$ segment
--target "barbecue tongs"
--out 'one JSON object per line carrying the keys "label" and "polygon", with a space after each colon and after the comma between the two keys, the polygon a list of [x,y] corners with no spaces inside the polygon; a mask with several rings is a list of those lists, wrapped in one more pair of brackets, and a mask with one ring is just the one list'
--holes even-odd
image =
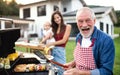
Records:
{"label": "barbecue tongs", "polygon": [[62,64],[51,59],[49,59],[42,53],[38,50],[35,50],[34,53],[35,54],[42,59],[45,59],[49,62],[55,64],[64,68],[65,68],[69,67]]}

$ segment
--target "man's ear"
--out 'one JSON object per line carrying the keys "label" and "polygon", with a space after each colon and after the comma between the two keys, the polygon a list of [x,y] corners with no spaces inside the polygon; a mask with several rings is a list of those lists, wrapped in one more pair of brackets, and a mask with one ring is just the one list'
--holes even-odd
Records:
{"label": "man's ear", "polygon": [[94,19],[94,25],[96,23],[96,19]]}

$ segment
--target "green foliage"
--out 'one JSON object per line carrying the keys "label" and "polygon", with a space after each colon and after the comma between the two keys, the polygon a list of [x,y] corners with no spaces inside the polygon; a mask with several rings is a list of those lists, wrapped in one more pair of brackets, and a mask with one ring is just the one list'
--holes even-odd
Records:
{"label": "green foliage", "polygon": [[6,5],[8,5],[2,0],[0,0],[0,15],[4,15],[5,13],[5,16],[7,12],[6,8],[7,9]]}
{"label": "green foliage", "polygon": [[115,26],[119,26],[120,28],[120,9],[119,11],[115,11],[116,13],[117,18],[118,22],[119,23],[115,24]]}
{"label": "green foliage", "polygon": [[120,20],[120,10],[118,11],[116,11],[117,18]]}
{"label": "green foliage", "polygon": [[9,9],[10,15],[18,15],[19,11],[19,9],[17,3],[13,0],[14,1],[10,2],[8,6],[11,7]]}
{"label": "green foliage", "polygon": [[0,0],[0,16],[18,16],[19,14],[19,9],[18,4],[14,1],[16,0],[13,0],[9,3],[6,2],[2,0]]}

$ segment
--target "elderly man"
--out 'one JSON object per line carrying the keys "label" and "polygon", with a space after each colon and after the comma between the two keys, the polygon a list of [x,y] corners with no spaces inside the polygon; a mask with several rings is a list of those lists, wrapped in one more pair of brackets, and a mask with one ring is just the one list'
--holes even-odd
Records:
{"label": "elderly man", "polygon": [[113,41],[110,36],[109,36],[103,32],[99,30],[94,26],[96,21],[96,18],[94,13],[91,9],[87,7],[84,7],[79,10],[78,11],[76,15],[77,25],[80,32],[78,34],[76,38],[76,47],[74,51],[74,60],[71,62],[64,64],[69,67],[64,69],[67,70],[64,73],[64,75],[113,75],[113,68],[114,62],[115,50]]}

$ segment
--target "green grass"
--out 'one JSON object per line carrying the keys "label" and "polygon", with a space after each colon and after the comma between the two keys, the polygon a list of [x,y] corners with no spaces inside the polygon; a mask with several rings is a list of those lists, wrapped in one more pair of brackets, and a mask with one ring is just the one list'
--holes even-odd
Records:
{"label": "green grass", "polygon": [[120,27],[114,27],[114,32],[115,34],[119,34],[120,32]]}
{"label": "green grass", "polygon": [[114,38],[115,50],[115,57],[114,70],[114,75],[120,75],[120,37],[119,37],[115,39]]}
{"label": "green grass", "polygon": [[[114,38],[115,50],[115,57],[114,70],[114,75],[120,75],[120,37],[119,37],[115,39]],[[120,27],[114,27],[114,33],[116,34],[120,34]]]}
{"label": "green grass", "polygon": [[15,47],[16,50],[22,52],[26,52],[26,48],[24,47]]}
{"label": "green grass", "polygon": [[71,62],[69,61],[73,60],[73,51],[75,47],[75,41],[71,40],[70,42],[69,40],[66,46],[66,56],[67,62]]}

